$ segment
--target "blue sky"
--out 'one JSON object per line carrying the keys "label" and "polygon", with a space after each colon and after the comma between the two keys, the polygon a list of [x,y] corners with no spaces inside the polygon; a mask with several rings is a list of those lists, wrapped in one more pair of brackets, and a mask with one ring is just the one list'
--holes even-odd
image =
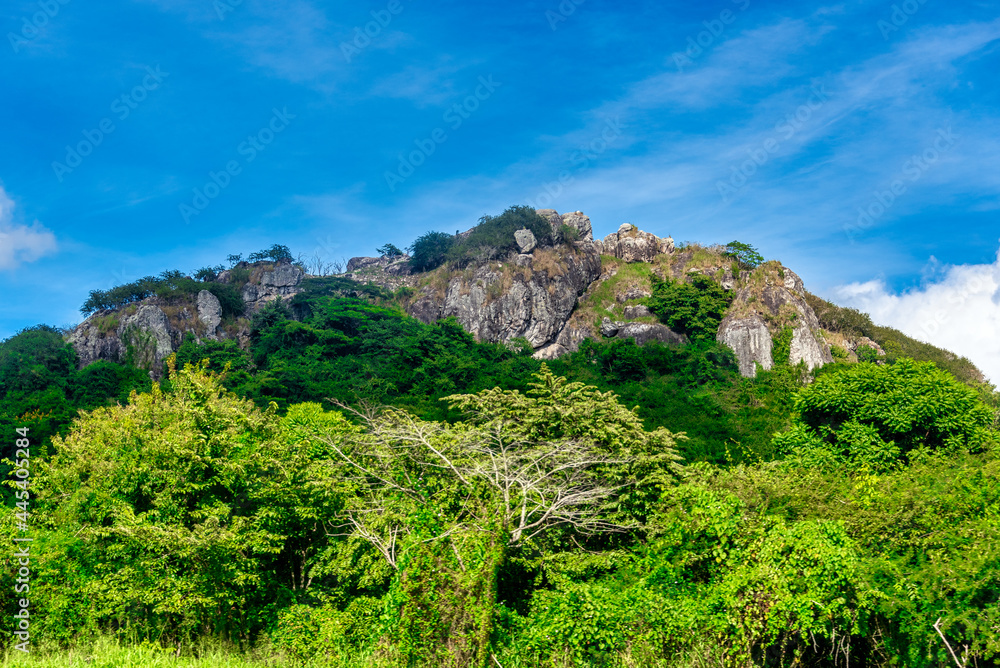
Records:
{"label": "blue sky", "polygon": [[175,267],[187,272],[277,243],[331,259],[370,254],[385,241],[404,247],[423,231],[468,229],[480,216],[520,203],[587,212],[601,237],[627,221],[660,235],[700,242],[748,241],[801,274],[810,290],[836,301],[870,308],[877,319],[967,355],[1000,381],[1000,20],[995,2],[919,0],[817,4],[745,0],[699,3],[583,0],[465,3],[392,0],[351,3],[244,0],[135,0],[99,5],[76,0],[4,2],[0,56],[4,103],[0,109],[0,339],[32,323],[74,324],[88,292]]}

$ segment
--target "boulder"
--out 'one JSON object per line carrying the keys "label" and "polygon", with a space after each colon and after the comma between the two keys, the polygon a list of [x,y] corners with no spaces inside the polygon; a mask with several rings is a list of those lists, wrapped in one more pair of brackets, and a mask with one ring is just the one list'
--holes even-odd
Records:
{"label": "boulder", "polygon": [[655,257],[663,252],[667,246],[662,244],[662,240],[651,233],[642,231],[628,223],[619,226],[619,231],[610,234],[603,239],[600,246],[600,252],[620,258],[630,263],[637,262],[652,262]]}
{"label": "boulder", "polygon": [[611,321],[609,317],[604,317],[600,327],[600,332],[602,336],[610,338],[617,336],[617,335],[620,330],[622,323]]}
{"label": "boulder", "polygon": [[281,298],[288,298],[302,291],[300,285],[305,275],[302,269],[294,265],[282,264],[262,274],[259,284],[249,283],[244,286],[241,295],[250,313],[261,308],[269,302]]}
{"label": "boulder", "polygon": [[617,333],[617,338],[632,338],[638,346],[653,341],[670,344],[683,344],[688,342],[687,337],[661,324],[629,322],[622,325]]}
{"label": "boulder", "polygon": [[628,305],[624,307],[624,317],[627,319],[632,319],[644,317],[650,317],[653,315],[648,306],[640,304],[635,305]]}
{"label": "boulder", "polygon": [[828,347],[820,343],[810,329],[804,326],[794,328],[790,349],[789,363],[795,365],[804,361],[809,371],[833,361]]}
{"label": "boulder", "polygon": [[523,254],[531,253],[537,246],[537,241],[531,230],[525,228],[525,229],[516,230],[514,234],[516,243],[518,244],[520,251]]}
{"label": "boulder", "polygon": [[561,224],[568,226],[576,230],[580,241],[593,241],[592,224],[590,219],[581,211],[571,212],[561,215]]}
{"label": "boulder", "polygon": [[748,317],[738,318],[728,316],[721,321],[717,336],[717,341],[729,347],[736,355],[741,375],[745,377],[756,377],[756,364],[760,364],[763,369],[768,370],[773,366],[771,335],[765,322],[759,315],[753,314]]}
{"label": "boulder", "polygon": [[207,290],[201,290],[197,296],[197,307],[199,320],[206,326],[206,338],[214,339],[222,318],[222,310],[221,305],[217,297],[212,293]]}

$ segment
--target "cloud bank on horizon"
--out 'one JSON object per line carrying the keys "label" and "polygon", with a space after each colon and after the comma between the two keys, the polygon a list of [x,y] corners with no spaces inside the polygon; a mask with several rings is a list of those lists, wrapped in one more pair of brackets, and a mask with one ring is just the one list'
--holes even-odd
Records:
{"label": "cloud bank on horizon", "polygon": [[[62,2],[41,21],[38,0],[13,0],[0,20],[6,38],[0,80],[11,103],[0,108],[6,135],[0,158],[0,291],[0,339],[34,323],[73,324],[87,292],[172,268],[187,271],[277,243],[330,259],[369,254],[386,241],[404,247],[425,231],[467,229],[482,215],[523,203],[588,213],[601,236],[628,221],[659,235],[704,242],[746,241],[799,272],[811,290],[841,303],[867,301],[875,317],[920,338],[925,318],[906,318],[908,312],[937,313],[940,291],[914,285],[932,256],[957,277],[961,267],[992,266],[1000,218],[1000,20],[989,4],[875,1],[817,6],[782,0],[722,0],[714,4],[588,0],[420,4],[396,0],[349,6],[324,0],[282,0],[274,3],[189,0],[136,0],[111,6]],[[968,299],[927,335],[960,352],[970,338],[984,343],[967,356],[987,368],[989,341],[999,339],[995,303]]]}
{"label": "cloud bank on horizon", "polygon": [[869,313],[875,322],[894,327],[918,339],[972,359],[994,385],[1000,384],[1000,251],[992,264],[944,266],[933,260],[927,268],[928,279],[924,285],[896,293],[890,290],[882,279],[844,285],[832,290],[837,302]]}

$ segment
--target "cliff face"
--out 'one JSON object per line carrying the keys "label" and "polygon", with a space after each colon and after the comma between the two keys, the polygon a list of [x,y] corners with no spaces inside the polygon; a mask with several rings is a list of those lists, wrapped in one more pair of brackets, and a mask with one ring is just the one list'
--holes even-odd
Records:
{"label": "cliff face", "polygon": [[[815,313],[806,301],[801,278],[775,261],[744,273],[717,247],[676,247],[672,238],[661,238],[627,223],[602,239],[594,240],[591,220],[580,211],[562,214],[548,208],[537,212],[550,223],[558,238],[577,239],[554,247],[541,245],[529,230],[520,230],[514,235],[521,252],[459,269],[443,266],[428,273],[412,273],[407,257],[351,258],[344,276],[360,284],[371,283],[393,292],[407,313],[427,324],[451,316],[481,341],[506,342],[523,337],[535,350],[535,357],[550,359],[577,350],[584,339],[630,338],[640,344],[652,341],[681,345],[688,339],[659,322],[645,304],[653,277],[684,281],[697,274],[710,277],[735,296],[718,330],[717,340],[735,351],[742,375],[754,376],[758,365],[769,370],[774,364],[775,340],[790,333],[789,362],[803,361],[811,369],[833,360]],[[100,359],[119,361],[127,355],[157,375],[164,359],[179,347],[188,332],[198,340],[233,339],[245,346],[249,343],[249,318],[273,299],[288,301],[303,290],[304,270],[292,264],[243,264],[218,276],[217,282],[238,285],[245,310],[239,317],[224,318],[220,301],[208,289],[182,300],[152,298],[119,310],[95,313],[71,333],[68,340],[77,348],[82,366]]]}
{"label": "cliff face", "polygon": [[243,266],[221,273],[217,281],[223,283],[235,281],[240,270],[248,277],[240,292],[246,309],[242,315],[223,326],[223,310],[218,298],[207,289],[186,297],[161,298],[153,297],[120,309],[98,311],[89,317],[69,334],[67,340],[76,348],[81,368],[99,360],[118,362],[128,358],[141,367],[148,369],[154,378],[159,378],[164,360],[179,348],[187,334],[192,334],[196,340],[233,339],[243,344],[248,342],[250,316],[269,302],[276,299],[289,300],[299,292],[304,273],[299,267],[286,264],[272,265]]}

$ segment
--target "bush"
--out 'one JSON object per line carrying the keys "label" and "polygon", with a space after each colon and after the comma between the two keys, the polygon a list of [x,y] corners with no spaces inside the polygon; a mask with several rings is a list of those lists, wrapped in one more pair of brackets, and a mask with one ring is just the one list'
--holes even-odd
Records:
{"label": "bush", "polygon": [[461,266],[503,256],[511,252],[517,252],[519,248],[514,235],[517,230],[527,229],[532,232],[540,246],[552,245],[553,237],[551,224],[530,206],[512,206],[496,217],[487,215],[482,217],[478,225],[470,231],[468,236],[457,241],[448,252],[447,259]]}
{"label": "bush", "polygon": [[248,261],[252,263],[262,261],[283,262],[293,262],[293,256],[288,246],[278,244],[274,244],[270,248],[249,254]]}
{"label": "bush", "polygon": [[391,243],[388,243],[376,249],[376,251],[380,256],[392,258],[403,256],[403,251]]}
{"label": "bush", "polygon": [[855,350],[859,362],[876,362],[880,359],[880,355],[878,353],[872,346],[862,345],[857,347],[856,352]]}
{"label": "bush", "polygon": [[689,336],[693,340],[714,340],[720,323],[732,300],[732,296],[713,280],[705,276],[695,276],[690,283],[670,280],[663,280],[654,275],[651,277],[653,293],[647,300],[650,309],[666,325]]}
{"label": "bush", "polygon": [[764,258],[754,247],[742,242],[737,241],[733,241],[725,246],[725,255],[734,259],[743,267],[747,269],[752,269],[764,262]]}
{"label": "bush", "polygon": [[408,249],[411,256],[409,263],[413,271],[429,271],[436,268],[445,262],[449,252],[455,244],[455,237],[446,233],[430,231],[417,238]]}

